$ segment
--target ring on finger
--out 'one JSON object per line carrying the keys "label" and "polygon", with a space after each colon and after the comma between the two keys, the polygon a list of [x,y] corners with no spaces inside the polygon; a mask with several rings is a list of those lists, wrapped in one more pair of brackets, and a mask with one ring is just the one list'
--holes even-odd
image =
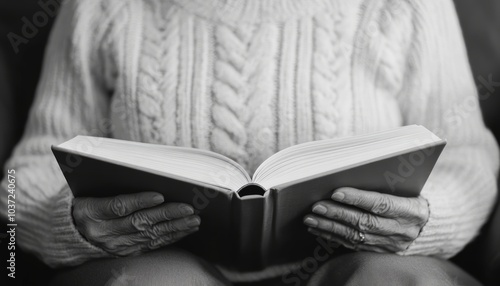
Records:
{"label": "ring on finger", "polygon": [[357,244],[363,244],[365,242],[366,238],[365,234],[363,232],[359,231],[358,230],[359,241],[358,239]]}

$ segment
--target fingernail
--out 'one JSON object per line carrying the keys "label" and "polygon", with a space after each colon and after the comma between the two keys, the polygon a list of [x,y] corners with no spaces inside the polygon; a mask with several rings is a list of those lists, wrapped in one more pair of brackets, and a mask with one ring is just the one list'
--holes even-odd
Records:
{"label": "fingernail", "polygon": [[327,208],[325,206],[321,205],[317,205],[313,207],[313,212],[318,214],[323,215],[327,213]]}
{"label": "fingernail", "polygon": [[312,227],[317,227],[319,223],[317,220],[309,217],[304,220],[304,222],[305,224]]}
{"label": "fingernail", "polygon": [[185,216],[194,214],[194,211],[192,207],[186,206],[182,206],[181,208],[183,216],[184,214]]}
{"label": "fingernail", "polygon": [[191,228],[185,232],[190,233],[191,233],[195,232],[199,230],[199,227],[193,227],[195,228]]}
{"label": "fingernail", "polygon": [[156,204],[159,204],[164,202],[164,197],[162,195],[158,194],[156,195],[154,195],[152,199],[154,200],[152,201]]}
{"label": "fingernail", "polygon": [[198,217],[192,217],[188,219],[187,225],[192,228],[192,227],[199,226],[201,221],[200,220]]}
{"label": "fingernail", "polygon": [[330,197],[334,200],[338,201],[342,201],[344,199],[345,195],[344,193],[340,192],[336,192]]}

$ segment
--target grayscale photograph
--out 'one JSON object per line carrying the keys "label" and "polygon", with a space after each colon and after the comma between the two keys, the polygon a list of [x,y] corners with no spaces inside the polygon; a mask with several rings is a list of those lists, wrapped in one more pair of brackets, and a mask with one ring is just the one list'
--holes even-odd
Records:
{"label": "grayscale photograph", "polygon": [[500,0],[3,0],[0,4],[0,232],[1,285],[68,286],[232,285],[237,286],[500,286],[500,198],[498,194],[500,156]]}

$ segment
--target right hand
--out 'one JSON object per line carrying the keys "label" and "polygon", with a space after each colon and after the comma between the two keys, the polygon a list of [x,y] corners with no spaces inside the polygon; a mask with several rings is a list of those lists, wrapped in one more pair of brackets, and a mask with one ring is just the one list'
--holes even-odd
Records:
{"label": "right hand", "polygon": [[73,202],[73,216],[77,230],[91,243],[114,255],[121,256],[135,255],[171,244],[198,230],[201,221],[199,216],[194,215],[194,209],[189,205],[181,203],[163,203],[164,199],[161,194],[153,192],[143,192],[133,194],[104,198],[75,198]]}

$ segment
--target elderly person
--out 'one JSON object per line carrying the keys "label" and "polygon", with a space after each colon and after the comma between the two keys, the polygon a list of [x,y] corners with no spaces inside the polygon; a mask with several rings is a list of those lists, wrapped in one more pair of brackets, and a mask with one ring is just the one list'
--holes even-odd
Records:
{"label": "elderly person", "polygon": [[[459,26],[451,0],[363,1],[319,0],[255,0],[221,1],[188,0],[178,1],[69,0],[64,2],[52,33],[40,82],[25,134],[5,168],[15,170],[18,182],[17,210],[19,243],[52,267],[79,266],[58,276],[54,283],[104,284],[115,279],[135,279],[140,285],[214,285],[281,277],[283,283],[298,285],[308,280],[312,284],[380,285],[412,283],[476,283],[473,279],[445,260],[453,256],[475,237],[491,210],[496,194],[495,176],[498,168],[497,144],[483,124]],[[408,124],[421,124],[448,140],[448,144],[420,196],[416,198],[403,198],[350,188],[332,189],[332,199],[316,203],[304,220],[304,230],[353,250],[328,262],[314,274],[297,277],[288,275],[297,265],[279,265],[253,273],[238,273],[211,265],[203,260],[175,247],[175,242],[196,231],[202,221],[190,206],[164,200],[160,194],[148,192],[109,198],[73,198],[49,148],[79,134],[97,135],[137,141],[209,149],[233,158],[252,172],[266,158],[279,150],[302,142],[353,135],[387,129]],[[5,189],[1,199],[2,209],[7,209]],[[139,227],[134,221],[135,216],[145,219]]]}

